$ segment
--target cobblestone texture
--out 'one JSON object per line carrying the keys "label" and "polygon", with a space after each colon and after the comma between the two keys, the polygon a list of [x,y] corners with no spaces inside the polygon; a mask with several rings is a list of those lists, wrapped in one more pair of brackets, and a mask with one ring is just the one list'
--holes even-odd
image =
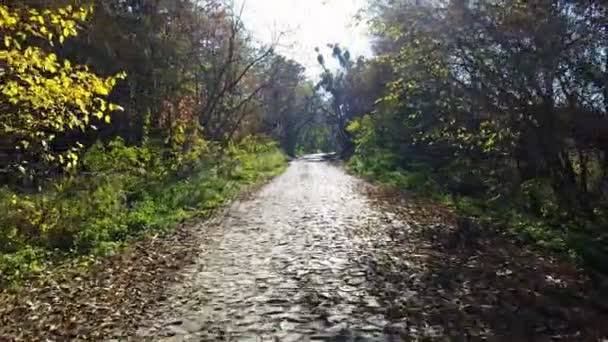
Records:
{"label": "cobblestone texture", "polygon": [[194,266],[186,268],[183,281],[173,287],[163,304],[150,313],[151,319],[142,323],[137,338],[149,340],[176,341],[399,341],[398,335],[406,328],[404,322],[391,322],[386,319],[382,304],[370,288],[370,274],[365,266],[371,246],[369,232],[383,221],[382,213],[373,209],[359,190],[363,183],[317,156],[311,156],[293,162],[285,173],[266,186],[250,199],[233,204],[221,221],[203,232],[209,235],[208,244]]}

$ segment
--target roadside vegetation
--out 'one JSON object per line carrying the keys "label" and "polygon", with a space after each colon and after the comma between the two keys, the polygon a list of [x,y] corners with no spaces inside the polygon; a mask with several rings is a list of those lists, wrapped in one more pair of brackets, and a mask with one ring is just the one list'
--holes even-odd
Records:
{"label": "roadside vegetation", "polygon": [[252,40],[234,9],[221,1],[124,2],[88,1],[43,1],[0,2],[0,209],[0,288],[13,287],[48,271],[49,266],[114,253],[134,239],[168,233],[180,222],[193,218],[203,218],[242,190],[280,173],[286,165],[286,154],[294,154],[302,132],[320,119],[315,116],[315,106],[320,100],[303,76],[303,67],[274,52],[274,44],[262,45]]}
{"label": "roadside vegetation", "polygon": [[5,285],[43,271],[49,261],[56,261],[81,255],[106,255],[134,238],[166,232],[180,222],[194,218],[204,218],[245,187],[267,179],[281,172],[286,165],[284,154],[275,143],[255,141],[250,139],[237,145],[230,145],[221,158],[213,152],[207,152],[175,170],[175,165],[169,161],[163,162],[158,154],[163,150],[148,147],[127,147],[120,138],[104,146],[98,143],[83,155],[83,171],[77,176],[53,181],[45,191],[26,194],[3,188],[0,208],[5,214],[0,219],[0,225],[3,230],[0,269]]}
{"label": "roadside vegetation", "polygon": [[[340,63],[341,70],[325,70],[320,85],[333,100],[331,115],[342,153],[352,170],[397,188],[412,190],[452,207],[461,213],[499,231],[513,233],[517,239],[570,257],[594,272],[608,272],[608,214],[608,153],[606,141],[608,37],[605,24],[608,13],[604,3],[597,1],[481,1],[473,2],[459,1],[433,2],[405,1],[370,1],[367,13],[374,38],[375,57],[353,59],[345,48],[338,45],[330,46],[329,55]],[[322,49],[319,62],[326,64]]]}

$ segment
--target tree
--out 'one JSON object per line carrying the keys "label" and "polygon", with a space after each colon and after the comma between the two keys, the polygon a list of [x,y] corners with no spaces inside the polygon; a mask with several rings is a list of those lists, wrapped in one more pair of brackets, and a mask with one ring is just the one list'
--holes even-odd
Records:
{"label": "tree", "polygon": [[47,51],[56,44],[63,44],[66,39],[76,36],[78,32],[78,24],[87,20],[92,9],[68,6],[55,11],[18,8],[1,5],[0,10],[0,28],[3,44],[0,53],[0,145],[5,153],[2,157],[0,166],[5,173],[12,174],[17,170],[31,175],[41,172],[51,163],[56,163],[66,168],[75,168],[82,145],[76,141],[70,144],[63,150],[54,149],[54,143],[59,135],[78,129],[83,131],[111,121],[110,113],[120,108],[106,99],[118,80],[124,78],[124,73],[103,79],[91,72],[88,67],[71,63],[68,59],[61,60],[55,53]]}
{"label": "tree", "polygon": [[305,128],[315,121],[319,108],[318,96],[314,89],[314,85],[307,81],[304,74],[305,68],[295,61],[286,59],[282,56],[275,56],[272,62],[273,74],[268,86],[263,92],[262,99],[264,106],[264,115],[263,130],[278,140],[288,155],[294,156],[298,143]]}
{"label": "tree", "polygon": [[382,55],[377,59],[392,68],[394,76],[388,78],[386,91],[378,103],[378,113],[372,117],[379,138],[403,166],[414,157],[439,169],[456,165],[475,172],[484,185],[479,187],[481,193],[505,194],[530,181],[540,178],[547,180],[564,208],[580,209],[592,200],[602,197],[605,171],[591,171],[591,165],[606,165],[605,134],[607,129],[605,100],[607,31],[602,23],[606,18],[606,8],[598,2],[562,1],[541,1],[529,3],[514,1],[480,1],[473,3],[462,1],[450,1],[445,4],[402,0],[395,2],[375,1],[372,10],[374,28],[377,35],[376,51]]}
{"label": "tree", "polygon": [[338,61],[340,67],[337,71],[328,69],[325,64],[325,57],[320,53],[320,49],[315,49],[319,53],[318,60],[324,70],[321,76],[321,81],[316,85],[316,89],[321,89],[328,93],[331,97],[330,109],[324,110],[340,148],[340,152],[343,157],[350,157],[354,151],[353,136],[347,128],[352,121],[368,113],[372,112],[376,99],[380,96],[383,89],[385,79],[381,77],[384,73],[381,69],[379,64],[366,61],[362,56],[355,61],[351,60],[350,52],[341,48],[338,44],[330,44],[331,56]]}

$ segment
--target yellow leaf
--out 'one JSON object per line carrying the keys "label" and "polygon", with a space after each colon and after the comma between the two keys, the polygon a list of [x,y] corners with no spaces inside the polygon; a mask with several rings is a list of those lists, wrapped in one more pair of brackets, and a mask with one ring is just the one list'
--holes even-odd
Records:
{"label": "yellow leaf", "polygon": [[97,84],[95,87],[95,91],[97,94],[104,95],[104,96],[109,95],[109,89],[100,84]]}

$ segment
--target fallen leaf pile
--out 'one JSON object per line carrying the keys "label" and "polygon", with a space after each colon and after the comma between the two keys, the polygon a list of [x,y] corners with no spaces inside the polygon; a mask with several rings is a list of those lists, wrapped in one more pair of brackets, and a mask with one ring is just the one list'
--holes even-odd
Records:
{"label": "fallen leaf pile", "polygon": [[516,243],[514,239],[494,228],[486,227],[466,218],[460,218],[449,209],[437,204],[381,189],[370,187],[367,191],[374,202],[384,208],[393,218],[388,220],[402,223],[384,225],[392,239],[388,242],[377,241],[377,256],[369,261],[375,275],[375,287],[388,308],[390,319],[407,321],[409,338],[457,341],[604,341],[608,336],[608,293],[602,292],[597,282],[590,281],[584,271],[567,262]]}
{"label": "fallen leaf pile", "polygon": [[113,256],[100,259],[86,271],[66,265],[51,270],[48,276],[39,278],[27,284],[18,293],[4,292],[0,294],[0,341],[90,340],[127,337],[138,322],[145,308],[163,299],[163,293],[167,286],[176,280],[178,270],[189,264],[202,244],[192,228],[184,225],[168,235],[160,238],[151,238],[137,242]]}

